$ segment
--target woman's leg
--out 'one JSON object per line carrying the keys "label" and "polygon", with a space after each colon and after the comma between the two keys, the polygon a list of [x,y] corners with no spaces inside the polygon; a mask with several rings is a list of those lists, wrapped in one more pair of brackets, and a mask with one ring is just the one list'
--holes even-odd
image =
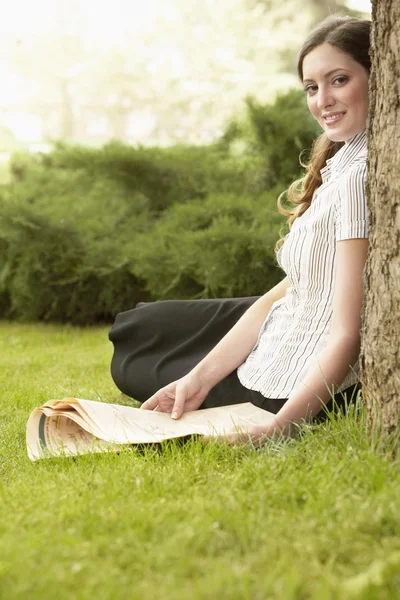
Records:
{"label": "woman's leg", "polygon": [[[233,326],[258,297],[221,299],[162,301],[150,303],[141,303],[134,309],[118,314],[108,337],[114,345],[114,352],[111,365],[111,374],[118,388],[125,394],[142,402],[148,398],[165,385],[187,374],[219,341]],[[270,412],[276,414],[287,400],[266,398],[258,392],[246,388],[238,381],[236,370],[211,390],[200,408],[205,408],[246,402],[250,402]],[[358,383],[343,392],[347,397],[347,402],[355,401],[360,384]],[[335,403],[345,411],[345,402],[341,393],[335,395]],[[321,422],[327,419],[326,412],[322,409],[312,421]],[[327,404],[327,410],[332,411],[334,407],[331,399]]]}
{"label": "woman's leg", "polygon": [[[187,374],[220,340],[259,297],[248,298],[235,298],[185,301],[181,300],[162,301],[151,303],[141,303],[134,309],[118,314],[109,335],[110,340],[115,347],[111,365],[111,374],[118,388],[127,395],[143,402],[163,386]],[[215,403],[226,394],[219,389],[218,393],[214,393]]]}
{"label": "woman's leg", "polygon": [[264,397],[261,393],[244,387],[238,378],[236,369],[214,387],[207,396],[200,408],[211,408],[217,406],[224,406],[233,404],[237,404],[249,402],[265,410],[276,414],[288,399],[273,399]]}

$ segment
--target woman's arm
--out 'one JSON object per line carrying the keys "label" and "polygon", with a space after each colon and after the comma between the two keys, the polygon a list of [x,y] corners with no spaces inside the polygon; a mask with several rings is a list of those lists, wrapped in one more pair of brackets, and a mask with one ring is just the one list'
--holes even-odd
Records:
{"label": "woman's arm", "polygon": [[256,342],[260,328],[274,303],[283,297],[290,286],[289,280],[286,276],[282,281],[255,302],[244,314],[233,327],[209,353],[191,372],[207,383],[210,389],[245,361]]}
{"label": "woman's arm", "polygon": [[334,387],[339,387],[349,371],[349,368],[355,364],[359,356],[362,302],[363,298],[363,272],[368,252],[368,239],[358,238],[337,242],[337,258],[332,320],[330,336],[327,345],[309,369],[303,381],[289,396],[288,400],[277,414],[272,417],[270,426],[253,426],[243,433],[233,430],[225,435],[225,439],[231,443],[244,442],[251,438],[256,445],[261,444],[264,438],[278,436],[282,433],[286,436],[295,435],[297,427],[292,426],[309,420],[319,412],[322,407],[320,397],[325,404],[329,401]]}
{"label": "woman's arm", "polygon": [[335,390],[339,387],[349,371],[350,367],[354,365],[359,357],[362,303],[363,299],[363,273],[368,251],[368,239],[359,239],[350,239],[337,242],[337,258],[332,321],[328,344],[312,365],[303,381],[290,395],[288,400],[276,416],[277,425],[266,433],[270,435],[274,431],[282,430],[290,435],[292,433],[290,423],[300,423],[304,420],[308,421],[322,409],[321,400],[326,404]]}
{"label": "woman's arm", "polygon": [[288,278],[286,278],[256,301],[244,314],[234,326],[197,366],[181,379],[172,382],[159,390],[142,404],[141,408],[145,410],[159,410],[163,412],[171,413],[172,418],[179,418],[183,412],[198,409],[211,389],[245,360],[255,344],[261,327],[274,302],[282,298],[289,286]]}

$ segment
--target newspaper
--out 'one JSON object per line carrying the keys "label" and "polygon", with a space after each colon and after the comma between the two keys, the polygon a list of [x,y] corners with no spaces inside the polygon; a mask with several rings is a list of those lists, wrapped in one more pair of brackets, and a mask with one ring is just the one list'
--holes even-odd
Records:
{"label": "newspaper", "polygon": [[274,414],[257,407],[250,403],[246,403],[194,411],[184,413],[179,420],[173,420],[168,413],[143,410],[131,407],[69,397],[61,400],[50,400],[40,407],[33,410],[28,419],[26,437],[28,456],[32,461],[51,456],[71,456],[93,452],[102,452],[117,451],[124,445],[156,443],[166,440],[195,434],[211,436],[222,435],[233,427],[239,431],[246,431],[251,424],[269,424]]}

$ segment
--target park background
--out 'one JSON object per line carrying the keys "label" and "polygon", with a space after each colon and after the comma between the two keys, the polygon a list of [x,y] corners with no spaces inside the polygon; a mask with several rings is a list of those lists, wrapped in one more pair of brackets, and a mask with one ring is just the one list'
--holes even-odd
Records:
{"label": "park background", "polygon": [[307,113],[305,98],[295,74],[295,56],[310,27],[332,12],[370,16],[369,2],[247,0],[45,1],[16,0],[2,4],[0,47],[0,181],[0,513],[0,599],[107,599],[223,600],[368,600],[397,599],[400,585],[399,463],[390,444],[366,433],[362,403],[316,427],[305,427],[298,439],[272,442],[256,452],[251,446],[232,448],[222,444],[174,443],[116,454],[28,462],[24,430],[30,411],[50,399],[71,396],[135,406],[135,401],[118,393],[109,372],[112,350],[107,334],[117,312],[131,308],[140,300],[259,295],[283,277],[272,251],[285,219],[276,211],[276,198],[300,173],[299,152],[308,151],[319,129]]}
{"label": "park background", "polygon": [[117,313],[134,307],[138,301],[180,298],[231,297],[261,295],[283,278],[273,249],[285,220],[276,210],[276,199],[301,173],[299,154],[304,161],[320,128],[307,111],[305,95],[296,77],[296,54],[310,27],[332,12],[368,17],[369,3],[361,0],[335,3],[324,0],[306,0],[299,11],[295,1],[235,0],[201,1],[166,0],[99,2],[84,0],[26,2],[19,0],[7,6],[0,24],[0,74],[3,92],[0,99],[0,314],[9,319],[53,321],[86,324],[112,321]]}

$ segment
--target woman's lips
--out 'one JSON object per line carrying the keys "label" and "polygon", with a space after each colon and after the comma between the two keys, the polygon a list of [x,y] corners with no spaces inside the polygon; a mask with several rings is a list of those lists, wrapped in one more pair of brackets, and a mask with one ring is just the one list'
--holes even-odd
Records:
{"label": "woman's lips", "polygon": [[344,117],[346,113],[339,113],[338,116],[333,119],[330,119],[324,118],[324,122],[325,122],[327,126],[332,126],[336,124],[338,122]]}

